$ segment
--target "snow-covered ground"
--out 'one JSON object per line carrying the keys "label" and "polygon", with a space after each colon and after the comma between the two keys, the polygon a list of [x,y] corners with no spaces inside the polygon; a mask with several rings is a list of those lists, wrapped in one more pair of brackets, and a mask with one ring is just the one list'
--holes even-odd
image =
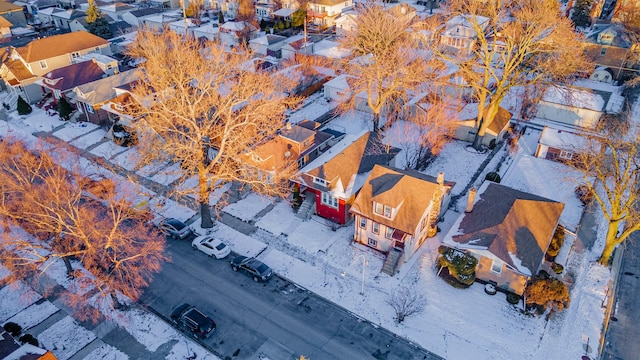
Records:
{"label": "snow-covered ground", "polygon": [[[596,347],[603,321],[603,300],[610,271],[592,262],[603,242],[603,226],[598,227],[598,238],[593,252],[572,247],[571,241],[565,242],[562,252],[566,258],[565,275],[572,277],[571,306],[563,312],[546,318],[527,315],[505,301],[504,293],[489,297],[478,283],[465,290],[454,289],[437,277],[434,263],[440,236],[446,233],[459,214],[453,210],[446,213],[440,234],[426,242],[393,278],[380,273],[383,260],[381,255],[365,247],[352,244],[353,229],[348,226],[333,230],[327,221],[318,217],[303,221],[297,218],[286,202],[276,202],[270,211],[257,217],[270,203],[252,194],[236,203],[226,206],[225,211],[243,220],[254,221],[256,226],[264,230],[246,236],[223,224],[217,224],[213,231],[239,254],[257,255],[276,270],[279,274],[344,307],[361,317],[390,330],[448,359],[559,359],[580,358],[584,353],[584,337],[591,339],[592,347]],[[501,167],[502,183],[566,203],[562,221],[570,230],[577,225],[583,210],[572,196],[576,177],[564,166],[532,157],[532,148],[539,134],[530,129],[521,139],[517,150],[510,154],[500,151],[487,167],[497,168],[496,159],[506,158]],[[53,135],[88,147],[100,141],[89,126],[83,127],[46,118],[38,111],[24,120],[12,113],[10,123],[0,121],[0,136],[17,136],[36,144],[31,132],[46,131],[65,125]],[[431,175],[444,171],[446,179],[457,183],[454,194],[458,194],[487,155],[467,151],[466,143],[452,142],[443,149],[438,159],[425,171]],[[180,339],[180,334],[146,312],[132,310],[125,316],[114,317],[128,326],[132,336],[151,351],[163,343]],[[427,299],[425,311],[395,324],[393,311],[386,301],[398,287],[411,287]],[[13,292],[11,287],[0,288],[0,322],[5,321],[32,307],[39,296],[28,291]],[[155,197],[147,204],[160,215],[186,220],[195,215],[194,211],[172,201]],[[331,125],[348,133],[356,133],[369,127],[370,114],[355,112],[336,118]],[[53,353],[67,359],[75,345],[72,340],[63,340],[62,332],[52,330],[40,338],[42,343],[59,349]],[[206,351],[184,341],[177,341],[168,359],[182,359],[188,351],[202,351],[198,358],[205,358]],[[79,344],[92,340],[91,336],[80,330],[72,320],[65,318],[59,327],[77,335]],[[115,359],[125,358],[120,350],[104,346],[94,350],[98,354],[109,353]],[[139,174],[154,176],[162,171],[164,165],[149,171],[138,170]],[[24,293],[33,299],[20,305]],[[46,305],[38,312],[45,313],[54,310]],[[114,181],[127,182],[126,178],[114,176]],[[123,153],[133,149],[118,148]],[[362,284],[363,259],[365,278]],[[53,276],[64,285],[64,279]],[[106,142],[91,151],[111,143]],[[364,295],[359,294],[364,283]],[[148,200],[154,194],[147,192]]]}

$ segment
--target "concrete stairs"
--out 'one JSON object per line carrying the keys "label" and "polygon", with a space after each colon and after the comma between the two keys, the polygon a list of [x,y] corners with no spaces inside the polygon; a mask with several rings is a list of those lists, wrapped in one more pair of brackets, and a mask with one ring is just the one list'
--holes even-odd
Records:
{"label": "concrete stairs", "polygon": [[300,206],[296,215],[297,217],[302,219],[304,220],[308,220],[310,219],[312,214],[315,209],[315,196],[307,196],[303,202]]}
{"label": "concrete stairs", "polygon": [[394,276],[398,267],[401,258],[403,254],[403,248],[394,247],[388,253],[382,268],[381,272],[385,273],[391,276]]}

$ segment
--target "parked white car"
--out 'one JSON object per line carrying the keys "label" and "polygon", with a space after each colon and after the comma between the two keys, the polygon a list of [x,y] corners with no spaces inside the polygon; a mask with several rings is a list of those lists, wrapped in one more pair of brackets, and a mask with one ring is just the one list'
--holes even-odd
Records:
{"label": "parked white car", "polygon": [[212,256],[218,259],[221,259],[229,255],[231,251],[230,246],[229,246],[220,240],[213,237],[209,235],[201,236],[194,239],[192,243],[192,247],[201,251],[210,256]]}

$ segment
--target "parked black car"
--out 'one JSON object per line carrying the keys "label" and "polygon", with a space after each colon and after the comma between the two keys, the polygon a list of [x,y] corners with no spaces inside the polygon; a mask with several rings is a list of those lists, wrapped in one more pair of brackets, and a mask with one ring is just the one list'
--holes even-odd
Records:
{"label": "parked black car", "polygon": [[183,330],[188,331],[196,338],[204,339],[210,336],[212,332],[216,329],[216,325],[214,321],[195,308],[196,307],[189,304],[185,303],[175,308],[171,315],[171,319],[177,326]]}
{"label": "parked black car", "polygon": [[161,231],[166,235],[179,239],[184,239],[188,237],[193,234],[193,230],[183,222],[177,219],[173,218],[165,218],[160,222],[159,227]]}
{"label": "parked black car", "polygon": [[273,275],[273,270],[265,264],[258,260],[252,257],[251,258],[244,256],[236,256],[231,262],[231,266],[233,271],[237,271],[242,270],[251,275],[254,281],[266,281],[270,279]]}

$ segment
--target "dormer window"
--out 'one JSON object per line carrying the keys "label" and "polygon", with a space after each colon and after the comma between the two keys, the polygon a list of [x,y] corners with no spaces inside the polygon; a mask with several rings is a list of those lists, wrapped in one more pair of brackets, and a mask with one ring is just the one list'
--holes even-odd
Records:
{"label": "dormer window", "polygon": [[316,184],[324,186],[327,186],[327,181],[324,179],[316,177],[314,177],[313,182]]}
{"label": "dormer window", "polygon": [[387,218],[391,218],[392,210],[390,206],[375,202],[374,205],[374,212],[379,215],[383,216]]}

